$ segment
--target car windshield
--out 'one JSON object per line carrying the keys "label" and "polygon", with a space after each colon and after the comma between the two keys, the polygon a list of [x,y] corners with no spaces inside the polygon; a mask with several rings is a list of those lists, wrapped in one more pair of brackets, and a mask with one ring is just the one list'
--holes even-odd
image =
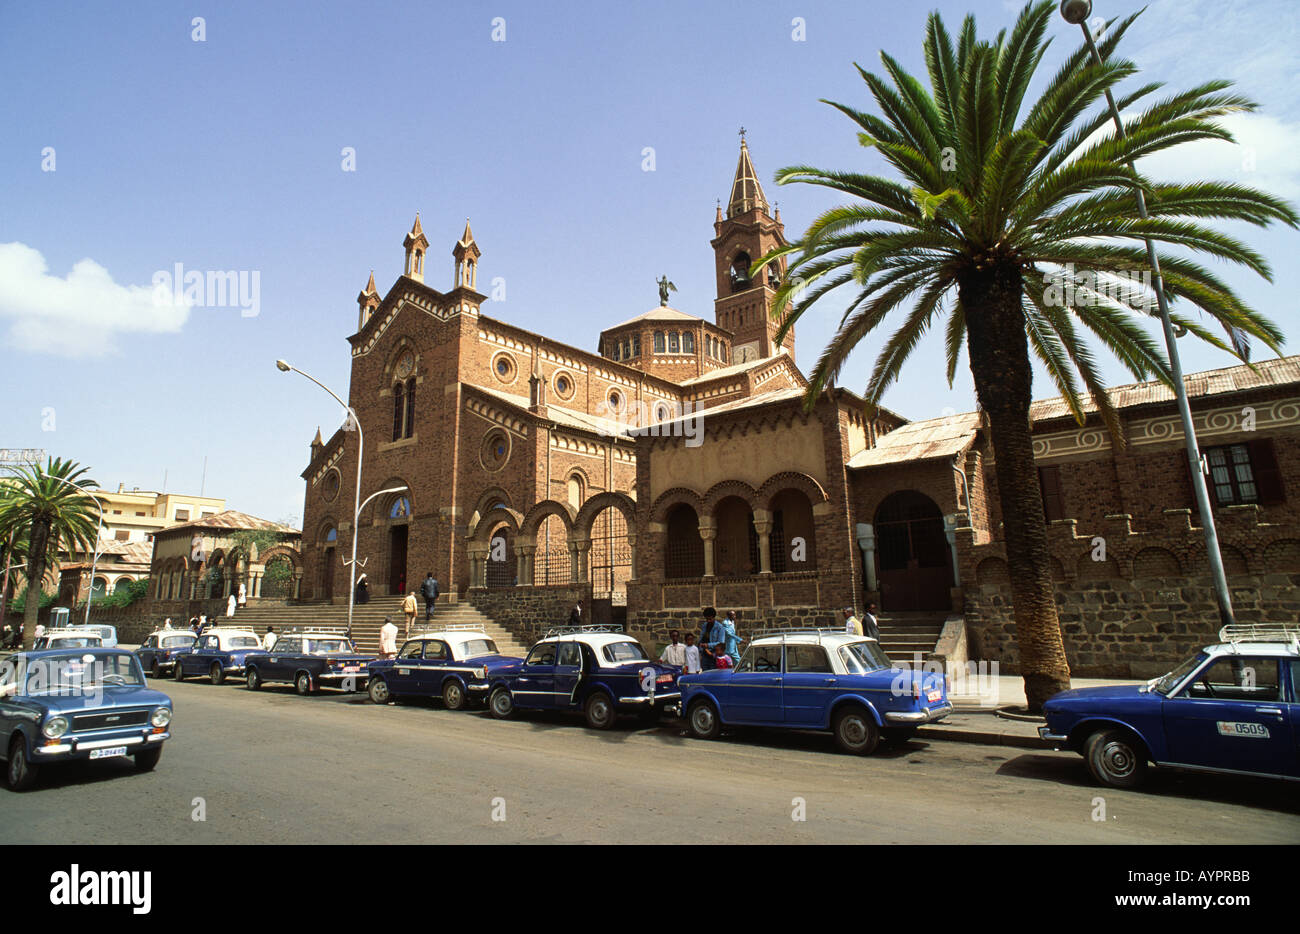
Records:
{"label": "car windshield", "polygon": [[632,641],[610,643],[602,649],[605,660],[614,663],[619,663],[648,660],[639,643]]}
{"label": "car windshield", "polygon": [[256,648],[260,647],[260,641],[254,636],[232,636],[227,641],[227,647],[231,649],[248,648]]}
{"label": "car windshield", "polygon": [[184,647],[192,645],[196,639],[192,636],[172,636],[162,639],[162,647],[167,648],[180,647]]}
{"label": "car windshield", "polygon": [[476,639],[472,640],[468,640],[464,645],[465,658],[471,658],[477,656],[499,654],[498,649],[494,641],[490,639]]}
{"label": "car windshield", "polygon": [[344,638],[330,638],[326,639],[306,639],[307,654],[318,654],[352,652],[351,646]]}
{"label": "car windshield", "polygon": [[868,641],[850,643],[841,647],[839,653],[849,673],[862,674],[891,667],[891,662],[877,643]]}
{"label": "car windshield", "polygon": [[31,695],[54,693],[79,693],[111,686],[144,686],[135,657],[128,654],[104,654],[89,652],[69,652],[29,660],[26,675],[26,694]]}
{"label": "car windshield", "polygon": [[1162,695],[1167,695],[1198,666],[1205,660],[1206,656],[1202,652],[1186,660],[1173,670],[1157,680],[1152,687],[1153,691]]}
{"label": "car windshield", "polygon": [[52,649],[92,648],[102,646],[102,639],[97,635],[87,635],[83,636],[72,636],[58,637],[51,639],[46,647]]}

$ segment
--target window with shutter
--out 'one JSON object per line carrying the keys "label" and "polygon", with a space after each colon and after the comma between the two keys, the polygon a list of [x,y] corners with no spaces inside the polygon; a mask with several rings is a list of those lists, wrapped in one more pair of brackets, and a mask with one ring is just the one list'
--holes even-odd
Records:
{"label": "window with shutter", "polygon": [[1055,465],[1038,467],[1038,474],[1046,521],[1052,521],[1066,518],[1060,475],[1060,466]]}
{"label": "window with shutter", "polygon": [[393,393],[394,402],[393,405],[393,424],[392,441],[398,441],[402,436],[404,409],[404,400],[405,390],[403,384],[399,382],[394,386]]}
{"label": "window with shutter", "polygon": [[407,381],[406,398],[405,424],[404,437],[412,437],[414,433],[414,423],[415,401],[416,381],[414,376]]}
{"label": "window with shutter", "polygon": [[1283,503],[1286,499],[1282,476],[1271,439],[1259,439],[1248,443],[1247,447],[1258,491],[1258,502],[1263,505],[1274,505]]}

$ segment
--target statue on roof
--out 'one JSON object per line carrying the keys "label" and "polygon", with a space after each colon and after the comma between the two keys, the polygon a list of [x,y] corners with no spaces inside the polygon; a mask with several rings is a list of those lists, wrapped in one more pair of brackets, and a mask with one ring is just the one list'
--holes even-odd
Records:
{"label": "statue on roof", "polygon": [[665,274],[657,280],[660,304],[667,307],[669,290],[673,291],[677,291],[675,284],[669,281]]}

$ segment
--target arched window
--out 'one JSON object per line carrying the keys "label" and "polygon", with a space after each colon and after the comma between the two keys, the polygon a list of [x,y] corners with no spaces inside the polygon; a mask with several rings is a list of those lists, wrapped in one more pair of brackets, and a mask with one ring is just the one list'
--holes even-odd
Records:
{"label": "arched window", "polygon": [[583,481],[580,475],[576,473],[570,475],[567,481],[567,497],[569,504],[575,508],[580,508],[584,501],[584,490]]}
{"label": "arched window", "polygon": [[668,353],[676,353],[680,352],[680,338],[678,332],[669,332],[668,337]]}
{"label": "arched window", "polygon": [[405,496],[401,496],[394,500],[389,510],[389,519],[404,519],[409,518],[411,514],[411,510],[409,498]]}
{"label": "arched window", "polygon": [[665,336],[663,331],[654,331],[654,353],[665,353]]}
{"label": "arched window", "polygon": [[758,541],[750,505],[738,497],[733,496],[723,499],[718,505],[714,514],[717,531],[715,539],[715,563],[716,573],[719,577],[746,576],[756,573],[758,569]]}
{"label": "arched window", "polygon": [[750,280],[749,271],[751,260],[748,253],[741,251],[732,261],[730,269],[730,279],[733,292],[738,292],[749,288],[751,284]]}
{"label": "arched window", "polygon": [[778,573],[816,570],[817,565],[812,507],[807,495],[796,489],[787,489],[779,492],[771,501],[772,523],[770,538],[770,551],[771,571]]}
{"label": "arched window", "polygon": [[392,440],[396,441],[401,438],[404,424],[405,396],[405,387],[403,383],[399,382],[394,385],[393,392],[393,427]]}
{"label": "arched window", "polygon": [[682,332],[682,351],[685,353],[692,354],[695,352],[694,343],[694,335],[690,332]]}
{"label": "arched window", "polygon": [[704,548],[699,533],[698,515],[690,505],[683,503],[673,507],[667,515],[666,545],[664,555],[664,578],[699,577],[704,574]]}
{"label": "arched window", "polygon": [[404,436],[408,438],[414,436],[415,403],[416,381],[413,376],[406,382],[406,400],[405,429]]}

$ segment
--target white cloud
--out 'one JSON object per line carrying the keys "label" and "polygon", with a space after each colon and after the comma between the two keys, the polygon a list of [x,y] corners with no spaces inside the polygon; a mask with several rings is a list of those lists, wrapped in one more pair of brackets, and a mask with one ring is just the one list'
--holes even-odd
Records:
{"label": "white cloud", "polygon": [[190,308],[170,297],[158,297],[151,286],[117,285],[104,267],[89,258],[78,261],[64,279],[51,274],[41,252],[20,242],[0,244],[0,318],[8,321],[7,345],[22,350],[71,357],[98,357],[117,350],[117,338],[126,334],[178,333],[188,318]]}
{"label": "white cloud", "polygon": [[1271,115],[1257,114],[1232,114],[1216,121],[1233,135],[1235,143],[1213,140],[1183,144],[1139,160],[1139,170],[1154,180],[1167,181],[1190,181],[1207,180],[1233,182],[1248,185],[1287,199],[1300,198],[1300,161],[1295,157],[1300,151],[1300,124],[1285,122]]}

